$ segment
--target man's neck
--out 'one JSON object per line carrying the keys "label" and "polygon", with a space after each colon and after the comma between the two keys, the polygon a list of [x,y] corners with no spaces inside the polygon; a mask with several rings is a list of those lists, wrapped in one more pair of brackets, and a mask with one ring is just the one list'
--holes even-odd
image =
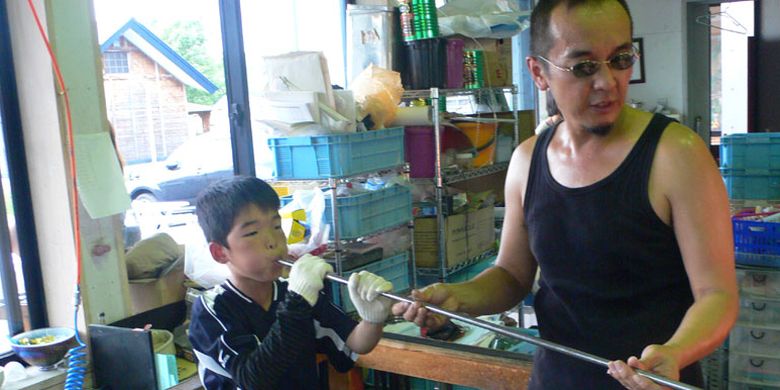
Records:
{"label": "man's neck", "polygon": [[586,127],[579,124],[564,120],[559,127],[560,131],[555,135],[559,140],[559,144],[575,152],[592,148],[600,148],[623,136],[628,129],[627,126],[630,121],[630,113],[624,108],[620,115],[605,134],[597,134]]}

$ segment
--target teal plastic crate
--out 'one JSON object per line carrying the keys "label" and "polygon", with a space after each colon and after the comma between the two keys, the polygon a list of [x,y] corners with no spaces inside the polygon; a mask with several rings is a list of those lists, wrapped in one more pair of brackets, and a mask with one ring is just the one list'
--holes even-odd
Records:
{"label": "teal plastic crate", "polygon": [[[407,251],[399,254],[352,270],[342,271],[343,277],[348,278],[353,273],[365,270],[380,276],[393,283],[393,292],[407,291],[410,287],[409,255]],[[355,310],[350,298],[347,286],[332,281],[331,285],[333,301],[336,305],[340,306],[346,312],[354,312]]]}
{"label": "teal plastic crate", "polygon": [[721,168],[721,172],[728,192],[729,199],[756,199],[773,200],[780,199],[780,169],[739,169]]}
{"label": "teal plastic crate", "polygon": [[720,151],[720,156],[721,168],[738,169],[780,169],[780,133],[750,133],[746,134],[735,134],[727,135],[721,138]]}
{"label": "teal plastic crate", "polygon": [[[412,217],[411,198],[411,191],[406,187],[397,185],[375,191],[360,193],[355,195],[336,198],[339,222],[338,226],[341,239],[353,239],[372,234],[385,229],[400,225],[405,222],[410,221]],[[323,217],[325,222],[332,225],[332,200],[330,196],[326,196],[326,206]],[[282,207],[292,201],[292,195],[280,198]],[[334,229],[331,229],[330,239],[334,239]]]}
{"label": "teal plastic crate", "polygon": [[281,180],[300,179],[316,179],[345,177],[394,167],[404,164],[404,130],[400,127],[380,130],[333,135],[302,136],[296,137],[268,138],[268,145],[275,159],[274,177]]}
{"label": "teal plastic crate", "polygon": [[[339,220],[339,231],[341,239],[352,239],[368,235],[412,220],[411,192],[408,187],[397,185],[396,186],[346,197],[337,197],[338,216]],[[324,217],[326,223],[332,223],[332,212],[330,199],[326,196],[326,206]],[[334,238],[333,231],[330,239]]]}

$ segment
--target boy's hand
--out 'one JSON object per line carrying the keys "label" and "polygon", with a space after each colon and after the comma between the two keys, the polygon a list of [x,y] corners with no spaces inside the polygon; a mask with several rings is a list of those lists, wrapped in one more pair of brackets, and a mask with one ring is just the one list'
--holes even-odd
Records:
{"label": "boy's hand", "polygon": [[288,289],[300,295],[313,307],[318,300],[319,292],[324,287],[323,280],[327,272],[333,272],[332,266],[325,262],[322,258],[306,254],[293,263],[288,281]]}
{"label": "boy's hand", "polygon": [[361,271],[358,273],[354,273],[350,275],[348,286],[350,297],[361,318],[367,322],[376,323],[384,323],[389,314],[391,302],[388,298],[379,296],[380,293],[392,291],[393,284],[383,278],[367,271]]}

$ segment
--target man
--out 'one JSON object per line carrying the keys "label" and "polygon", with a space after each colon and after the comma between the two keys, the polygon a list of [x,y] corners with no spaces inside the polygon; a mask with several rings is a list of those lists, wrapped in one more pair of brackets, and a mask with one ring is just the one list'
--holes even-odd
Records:
{"label": "man", "polygon": [[[444,309],[478,315],[509,310],[530,292],[538,263],[541,272],[535,306],[542,338],[611,359],[609,369],[540,348],[536,352],[530,389],[607,389],[611,388],[658,389],[656,384],[632,371],[635,367],[701,386],[701,372],[696,362],[721,344],[736,319],[738,304],[733,258],[733,243],[726,192],[714,162],[701,138],[683,125],[624,106],[633,63],[639,55],[632,46],[632,20],[625,0],[541,0],[531,15],[532,55],[526,61],[537,87],[552,94],[564,121],[520,145],[514,152],[505,183],[506,214],[497,264],[466,283],[433,285],[413,293],[421,301],[441,305]],[[420,303],[394,305],[393,312],[421,326],[440,327],[444,319],[427,313]]]}

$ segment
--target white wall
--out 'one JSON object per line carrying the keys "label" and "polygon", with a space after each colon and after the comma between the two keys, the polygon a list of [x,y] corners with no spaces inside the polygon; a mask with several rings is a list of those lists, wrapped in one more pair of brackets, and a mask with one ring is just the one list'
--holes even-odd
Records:
{"label": "white wall", "polygon": [[685,54],[686,46],[684,41],[685,29],[684,19],[685,3],[680,0],[627,0],[634,22],[634,37],[643,37],[643,56],[645,76],[645,83],[637,84],[630,84],[627,100],[643,101],[645,109],[652,110],[660,100],[666,100],[667,106],[675,112],[681,112],[684,116],[686,96],[685,92],[686,78]]}

